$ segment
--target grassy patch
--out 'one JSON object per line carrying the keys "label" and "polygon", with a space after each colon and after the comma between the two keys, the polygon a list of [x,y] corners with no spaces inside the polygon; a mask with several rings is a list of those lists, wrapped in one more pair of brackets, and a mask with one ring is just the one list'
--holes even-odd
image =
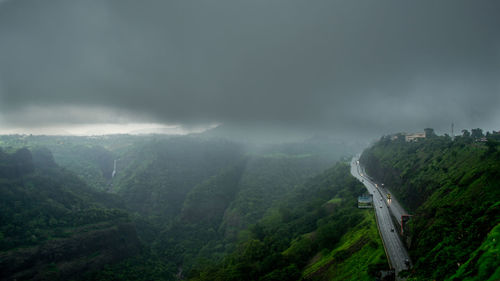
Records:
{"label": "grassy patch", "polygon": [[304,280],[373,280],[373,277],[369,275],[368,270],[370,265],[387,261],[377,229],[374,214],[372,210],[367,210],[364,214],[364,219],[357,226],[353,228],[343,236],[337,247],[330,252],[317,255],[304,271],[302,276]]}
{"label": "grassy patch", "polygon": [[327,203],[331,204],[337,204],[342,202],[342,198],[334,197],[336,198],[333,198],[326,203],[329,204]]}
{"label": "grassy patch", "polygon": [[498,225],[492,230],[479,248],[472,254],[467,262],[460,266],[457,273],[446,280],[466,280],[470,281],[491,280],[500,280],[500,237],[500,224],[496,224]]}

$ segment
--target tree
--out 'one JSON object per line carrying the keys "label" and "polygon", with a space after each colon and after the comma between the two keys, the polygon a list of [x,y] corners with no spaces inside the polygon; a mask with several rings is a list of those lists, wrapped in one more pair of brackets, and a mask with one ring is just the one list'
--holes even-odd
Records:
{"label": "tree", "polygon": [[471,135],[473,138],[478,139],[484,136],[483,131],[482,133],[482,129],[478,128],[474,129],[471,129]]}
{"label": "tree", "polygon": [[425,128],[424,130],[426,138],[432,137],[436,136],[436,135],[433,128]]}
{"label": "tree", "polygon": [[486,143],[486,145],[488,148],[488,149],[487,153],[490,154],[494,153],[498,150],[495,148],[500,144],[499,142],[492,139],[488,139]]}
{"label": "tree", "polygon": [[470,137],[471,135],[469,131],[465,129],[463,130],[462,131],[462,136],[465,137]]}

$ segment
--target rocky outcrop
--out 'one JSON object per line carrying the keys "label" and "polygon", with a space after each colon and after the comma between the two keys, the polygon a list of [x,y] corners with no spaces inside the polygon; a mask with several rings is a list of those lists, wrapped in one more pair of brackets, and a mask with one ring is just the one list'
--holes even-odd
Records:
{"label": "rocky outcrop", "polygon": [[20,248],[0,253],[0,280],[65,280],[76,279],[79,275],[101,269],[104,265],[117,262],[123,259],[137,254],[140,250],[140,244],[136,234],[135,226],[130,223],[104,224],[81,227],[74,232],[75,234],[68,238],[51,240],[41,245],[27,248]]}

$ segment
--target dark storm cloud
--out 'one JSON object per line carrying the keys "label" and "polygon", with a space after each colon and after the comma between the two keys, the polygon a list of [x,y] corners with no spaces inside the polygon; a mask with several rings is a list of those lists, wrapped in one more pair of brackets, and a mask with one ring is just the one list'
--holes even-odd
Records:
{"label": "dark storm cloud", "polygon": [[[13,0],[0,3],[0,110],[6,123],[24,125],[57,123],[57,107],[61,108],[61,123],[110,122],[109,114],[85,114],[85,108],[99,107],[153,121],[192,125],[218,122],[240,126],[276,126],[305,131],[329,130],[346,131],[366,130],[377,134],[402,130],[414,130],[429,126],[444,130],[452,121],[463,126],[489,126],[498,124],[500,99],[500,5],[498,1],[236,1],[123,1]],[[65,108],[81,108],[82,113],[64,117]],[[48,117],[28,108],[36,108],[40,113],[49,108],[56,112]]]}

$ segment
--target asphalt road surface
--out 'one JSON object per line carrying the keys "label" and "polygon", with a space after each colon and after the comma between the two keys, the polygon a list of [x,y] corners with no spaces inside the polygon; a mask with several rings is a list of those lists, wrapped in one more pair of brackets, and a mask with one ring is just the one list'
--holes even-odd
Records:
{"label": "asphalt road surface", "polygon": [[377,218],[378,227],[384,244],[385,249],[389,259],[390,265],[395,269],[396,273],[409,267],[404,263],[407,258],[411,265],[411,261],[407,251],[398,234],[400,227],[399,225],[394,225],[390,212],[391,210],[397,218],[400,218],[401,214],[407,214],[404,210],[394,198],[387,200],[386,196],[387,192],[376,187],[374,182],[370,179],[359,165],[358,158],[354,157],[351,163],[351,174],[359,180],[363,182],[369,193],[373,195],[374,207]]}
{"label": "asphalt road surface", "polygon": [[[386,202],[390,212],[398,221],[400,228],[401,224],[401,219],[400,219],[402,215],[408,214],[404,209],[399,203],[397,199],[390,191],[385,188],[383,183],[377,183],[370,177],[366,173],[363,167],[356,162],[355,164],[357,164],[359,173],[362,177],[370,183],[375,186],[375,190],[383,197]],[[387,200],[387,194],[391,194],[391,200]]]}

